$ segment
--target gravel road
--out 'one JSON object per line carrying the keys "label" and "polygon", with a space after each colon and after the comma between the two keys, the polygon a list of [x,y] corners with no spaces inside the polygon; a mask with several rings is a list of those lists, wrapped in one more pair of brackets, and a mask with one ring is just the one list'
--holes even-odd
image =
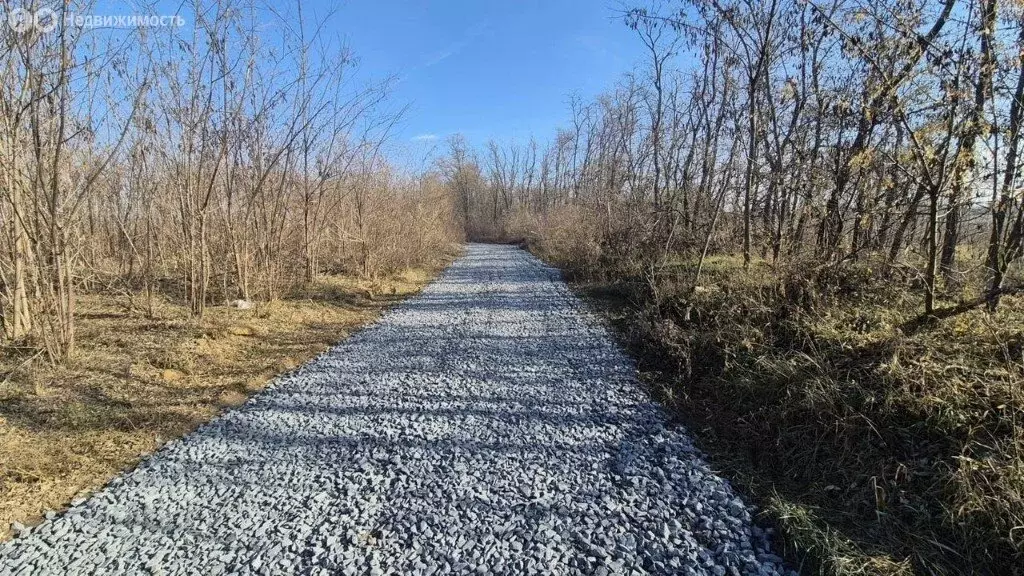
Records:
{"label": "gravel road", "polygon": [[269,388],[187,436],[174,442],[85,501],[0,546],[0,574],[591,574],[789,574],[737,494],[708,468],[682,428],[666,426],[665,414],[641,391],[630,362],[552,270],[522,250],[507,246],[470,245],[466,254],[420,294],[386,313],[383,318],[300,368],[278,378]]}

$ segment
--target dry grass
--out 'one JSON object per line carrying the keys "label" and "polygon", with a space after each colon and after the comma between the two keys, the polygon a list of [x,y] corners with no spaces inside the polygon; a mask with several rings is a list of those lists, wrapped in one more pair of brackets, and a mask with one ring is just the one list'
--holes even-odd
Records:
{"label": "dry grass", "polygon": [[0,359],[0,537],[10,536],[10,523],[35,524],[47,510],[60,510],[75,498],[100,488],[116,473],[135,464],[168,440],[184,435],[228,407],[238,405],[280,373],[292,369],[379,315],[383,308],[420,290],[434,273],[417,269],[391,279],[369,282],[341,276],[325,277],[299,295],[246,310],[213,306],[200,324],[188,319],[185,307],[166,300],[159,301],[153,319],[130,307],[124,298],[106,295],[85,295],[79,300],[79,351],[68,365],[54,368],[32,350],[6,349]]}
{"label": "dry grass", "polygon": [[774,523],[783,534],[790,558],[812,573],[847,575],[958,574],[1024,574],[1024,297],[1005,298],[997,315],[975,310],[917,328],[910,328],[922,305],[914,280],[862,263],[820,282],[807,278],[806,268],[788,273],[757,264],[747,273],[736,260],[727,257],[710,260],[701,289],[691,293],[666,278],[661,290],[668,295],[659,313],[632,305],[643,300],[627,281],[580,287],[607,312],[640,362],[643,376],[689,426],[716,466],[762,503],[765,520]]}

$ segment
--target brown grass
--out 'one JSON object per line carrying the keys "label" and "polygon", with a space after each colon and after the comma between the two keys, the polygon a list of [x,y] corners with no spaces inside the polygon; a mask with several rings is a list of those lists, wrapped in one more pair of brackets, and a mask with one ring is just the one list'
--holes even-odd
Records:
{"label": "brown grass", "polygon": [[416,269],[393,278],[369,282],[341,276],[324,277],[308,289],[285,300],[261,304],[249,310],[213,306],[201,322],[190,320],[183,305],[160,299],[152,319],[130,306],[125,298],[107,295],[86,295],[79,298],[78,353],[66,366],[52,367],[32,349],[6,349],[0,359],[0,537],[9,537],[11,522],[34,524],[49,510],[63,509],[74,499],[100,488],[116,473],[131,466],[169,440],[184,435],[228,407],[237,405],[262,388],[277,374],[292,369],[378,316],[382,309],[420,290],[434,273]]}
{"label": "brown grass", "polygon": [[[659,313],[644,305],[643,290],[627,281],[579,284],[580,289],[607,314],[639,361],[643,378],[690,428],[715,465],[761,503],[765,520],[779,527],[790,559],[812,573],[845,575],[950,574],[1024,574],[1024,297],[1005,298],[998,314],[974,310],[912,330],[908,328],[920,311],[920,295],[910,280],[866,264],[848,267],[838,278],[808,279],[805,269],[786,272],[758,264],[746,273],[734,258],[717,258],[708,263],[706,279],[695,293],[674,286],[671,276],[661,284],[666,300]],[[792,282],[803,283],[803,296],[795,296]]]}

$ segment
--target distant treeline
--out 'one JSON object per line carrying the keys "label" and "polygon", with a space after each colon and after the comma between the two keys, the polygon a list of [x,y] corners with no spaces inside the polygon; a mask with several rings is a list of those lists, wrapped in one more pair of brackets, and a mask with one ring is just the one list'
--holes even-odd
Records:
{"label": "distant treeline", "polygon": [[[1020,5],[995,1],[732,0],[679,2],[626,11],[621,15],[647,49],[646,61],[595,101],[572,100],[570,122],[546,143],[492,143],[478,154],[457,138],[451,141],[447,173],[465,214],[471,238],[530,237],[562,242],[583,267],[652,276],[680,255],[701,261],[708,253],[739,253],[747,265],[756,258],[775,263],[811,262],[813,266],[870,258],[918,277],[925,313],[932,313],[944,289],[958,294],[970,271],[984,267],[983,290],[991,308],[1007,290],[1006,278],[1022,255],[1024,204],[1016,178],[1020,172],[1022,104],[1024,93],[1024,16]],[[700,266],[690,283],[699,284]]]}

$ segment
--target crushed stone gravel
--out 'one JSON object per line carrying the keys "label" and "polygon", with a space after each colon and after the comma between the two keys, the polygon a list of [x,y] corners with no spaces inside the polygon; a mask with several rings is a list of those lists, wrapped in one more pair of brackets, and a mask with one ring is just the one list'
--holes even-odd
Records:
{"label": "crushed stone gravel", "polygon": [[750,510],[726,482],[712,472],[681,426],[670,426],[663,411],[643,393],[631,362],[563,283],[558,272],[516,247],[470,244],[467,253],[419,295],[388,311],[382,318],[305,365],[276,379],[267,389],[189,435],[172,442],[92,496],[0,546],[0,574],[304,574],[315,575],[568,574],[605,575],[668,574],[792,574],[772,551],[769,532],[753,524]]}

